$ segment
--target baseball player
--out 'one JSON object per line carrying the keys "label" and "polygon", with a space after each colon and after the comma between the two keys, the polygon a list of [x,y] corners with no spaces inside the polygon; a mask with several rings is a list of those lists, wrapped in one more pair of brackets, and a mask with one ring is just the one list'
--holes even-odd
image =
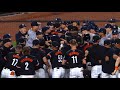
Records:
{"label": "baseball player", "polygon": [[62,65],[63,55],[62,51],[59,50],[60,44],[58,42],[54,41],[52,43],[52,49],[53,51],[49,52],[51,53],[48,53],[46,57],[43,58],[46,59],[50,59],[53,71],[52,69],[52,78],[63,78],[64,76],[65,70]]}
{"label": "baseball player", "polygon": [[114,65],[112,65],[114,60],[113,59],[111,60],[110,56],[111,58],[110,54],[111,55],[110,53],[112,53],[111,46],[111,40],[108,39],[104,41],[105,52],[105,56],[103,61],[102,64],[102,69],[101,78],[111,78],[116,76],[114,75],[112,75],[112,74],[114,67],[111,67]]}
{"label": "baseball player", "polygon": [[6,62],[4,67],[1,73],[1,78],[17,78],[15,77],[19,75],[17,74],[20,72],[16,72],[16,64],[18,63],[18,59],[21,57],[22,53],[21,54],[22,50],[22,46],[21,45],[17,45],[15,48],[15,52],[10,52],[6,57]]}
{"label": "baseball player", "polygon": [[77,49],[77,41],[74,39],[73,38],[70,42],[71,50],[67,51],[67,54],[66,52],[65,57],[62,63],[64,66],[66,62],[68,62],[70,69],[70,74],[69,78],[84,78],[83,73],[82,69],[83,71],[82,63],[83,65],[83,61],[85,63],[84,57],[84,53],[81,51]]}
{"label": "baseball player", "polygon": [[89,59],[91,63],[92,68],[91,69],[91,78],[98,78],[102,72],[102,61],[104,58],[105,53],[104,55],[105,51],[105,50],[103,46],[99,45],[100,36],[96,35],[94,36],[93,37],[93,43],[92,47],[91,47],[86,50],[90,59]]}
{"label": "baseball player", "polygon": [[23,52],[23,56],[22,57],[18,59],[18,62],[16,66],[17,67],[17,71],[18,71],[20,76],[17,78],[34,78],[35,73],[35,69],[39,64],[38,60],[34,57],[35,56],[30,55],[30,47],[26,46],[23,48],[22,54]]}
{"label": "baseball player", "polygon": [[[112,60],[113,62],[111,66],[112,66],[112,70],[111,68],[112,72],[112,76],[113,75],[115,76],[111,78],[120,78],[119,68],[117,67],[119,67],[119,63],[118,63],[120,55],[120,39],[115,39],[115,47],[111,49],[113,50],[111,56],[112,56]],[[118,64],[118,65],[117,66],[117,64]]]}
{"label": "baseball player", "polygon": [[38,78],[45,78],[45,71],[43,67],[44,62],[47,66],[48,68],[50,66],[47,60],[45,60],[47,61],[43,60],[43,58],[45,55],[45,53],[39,49],[40,44],[39,46],[39,40],[33,40],[33,47],[31,49],[31,55],[35,56],[38,60],[39,64],[40,65],[36,67],[36,72],[35,77]]}

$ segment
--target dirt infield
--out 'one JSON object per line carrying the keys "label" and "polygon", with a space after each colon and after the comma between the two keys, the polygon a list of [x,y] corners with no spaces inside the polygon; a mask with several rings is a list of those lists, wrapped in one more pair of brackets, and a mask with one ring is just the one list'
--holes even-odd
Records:
{"label": "dirt infield", "polygon": [[[26,12],[25,14],[12,15],[8,16],[2,16],[0,17],[0,21],[9,20],[13,20],[11,21],[16,20],[52,20],[58,17],[62,19],[63,20],[107,20],[111,18],[115,18],[119,20],[120,20],[120,12],[28,12],[30,13]],[[15,34],[18,30],[18,26],[22,23],[26,24],[28,29],[30,28],[30,22],[0,22],[0,37],[1,37],[4,35],[2,34],[9,33],[12,35],[12,40],[15,40]],[[106,22],[97,22],[96,24],[101,27],[103,27]],[[120,23],[120,22],[117,23],[119,27]],[[42,24],[45,25],[45,23]]]}

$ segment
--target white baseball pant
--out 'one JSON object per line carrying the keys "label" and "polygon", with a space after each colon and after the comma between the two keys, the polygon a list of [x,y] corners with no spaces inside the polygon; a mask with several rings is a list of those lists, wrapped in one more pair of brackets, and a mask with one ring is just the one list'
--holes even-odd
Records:
{"label": "white baseball pant", "polygon": [[70,68],[70,74],[69,78],[84,78],[83,73],[83,67],[79,68],[80,67],[76,67],[74,68]]}
{"label": "white baseball pant", "polygon": [[63,67],[58,67],[60,68],[53,68],[52,77],[53,78],[64,78],[65,70]]}
{"label": "white baseball pant", "polygon": [[7,68],[3,68],[2,72],[1,73],[1,78],[16,78],[15,71],[13,69],[11,72],[11,70]]}
{"label": "white baseball pant", "polygon": [[98,78],[98,77],[102,72],[102,65],[96,65],[92,67],[91,70],[91,78]]}

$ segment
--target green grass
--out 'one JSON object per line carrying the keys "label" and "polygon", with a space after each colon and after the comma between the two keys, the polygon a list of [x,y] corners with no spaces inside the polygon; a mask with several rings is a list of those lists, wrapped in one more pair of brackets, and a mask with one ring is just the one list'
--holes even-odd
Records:
{"label": "green grass", "polygon": [[16,45],[16,41],[13,41],[12,44],[15,48]]}

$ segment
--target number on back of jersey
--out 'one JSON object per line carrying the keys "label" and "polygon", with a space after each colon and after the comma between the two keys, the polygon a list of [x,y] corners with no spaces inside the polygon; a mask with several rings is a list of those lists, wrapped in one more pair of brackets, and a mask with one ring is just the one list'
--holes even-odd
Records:
{"label": "number on back of jersey", "polygon": [[18,64],[18,59],[15,59],[14,57],[12,64],[10,65],[15,66],[16,66],[17,62]]}
{"label": "number on back of jersey", "polygon": [[27,62],[25,62],[25,70],[29,70],[28,65],[29,67],[29,63]]}
{"label": "number on back of jersey", "polygon": [[71,58],[73,59],[73,63],[78,63],[77,58],[77,56],[72,56]]}
{"label": "number on back of jersey", "polygon": [[62,55],[58,55],[58,62],[62,62],[63,58],[63,56]]}

